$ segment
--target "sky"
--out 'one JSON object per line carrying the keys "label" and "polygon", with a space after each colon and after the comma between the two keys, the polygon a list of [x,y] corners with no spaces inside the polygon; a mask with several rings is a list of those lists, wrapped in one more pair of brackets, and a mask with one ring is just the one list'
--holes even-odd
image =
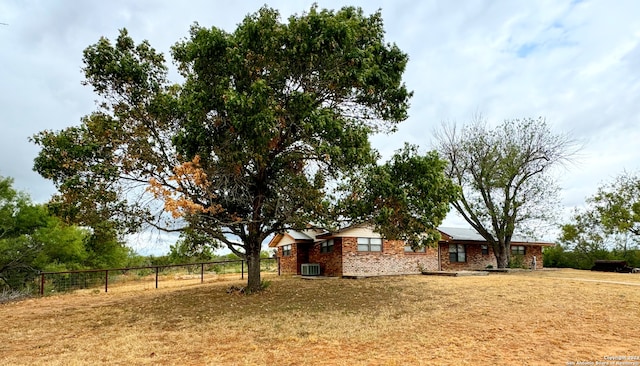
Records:
{"label": "sky", "polygon": [[[410,57],[404,77],[407,88],[414,92],[408,117],[395,134],[373,137],[373,145],[387,158],[406,142],[419,145],[423,151],[431,149],[433,134],[443,122],[464,125],[480,113],[491,125],[510,119],[544,117],[555,133],[569,134],[582,148],[573,163],[557,174],[565,218],[602,184],[625,172],[639,172],[640,165],[640,2],[635,0],[529,1],[498,0],[371,1],[315,1],[320,8],[338,9],[344,6],[360,6],[367,15],[381,9],[386,31],[385,42],[394,43]],[[41,130],[58,130],[79,124],[80,118],[96,110],[95,97],[90,87],[82,85],[82,51],[103,36],[114,40],[120,28],[126,28],[136,42],[147,40],[170,60],[170,47],[187,36],[194,21],[205,27],[215,26],[231,33],[247,14],[254,13],[265,4],[280,11],[283,21],[290,15],[308,11],[314,1],[189,1],[1,0],[0,7],[0,175],[14,178],[14,187],[29,194],[34,202],[46,202],[55,192],[55,187],[31,169],[38,149],[28,138]],[[133,245],[145,253],[163,251],[168,243],[157,235],[138,237]],[[451,213],[444,223],[448,226],[467,226],[462,219]]]}

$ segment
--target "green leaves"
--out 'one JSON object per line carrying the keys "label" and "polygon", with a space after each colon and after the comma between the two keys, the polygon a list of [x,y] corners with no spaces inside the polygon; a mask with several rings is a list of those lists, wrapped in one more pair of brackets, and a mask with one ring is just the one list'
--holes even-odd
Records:
{"label": "green leaves", "polygon": [[[209,238],[225,242],[235,254],[259,255],[260,244],[268,235],[311,222],[328,221],[328,194],[336,180],[355,174],[375,161],[377,154],[369,145],[369,135],[376,131],[391,131],[406,118],[410,93],[403,84],[402,77],[408,57],[394,45],[386,43],[380,12],[366,16],[361,9],[349,7],[336,11],[320,10],[315,5],[306,13],[292,16],[283,22],[276,10],[264,7],[246,17],[233,32],[193,25],[187,38],[175,44],[170,51],[185,82],[173,86],[166,79],[167,69],[163,55],[155,51],[146,40],[137,45],[124,29],[114,43],[104,38],[84,51],[86,81],[102,99],[99,110],[83,119],[81,126],[55,132],[42,132],[32,139],[43,148],[36,161],[35,169],[56,184],[61,193],[54,201],[65,217],[94,227],[103,221],[113,223],[117,233],[137,230],[142,222],[167,230],[181,230],[187,227]],[[190,212],[177,224],[153,209],[161,205],[149,191],[149,182],[178,206],[199,208],[199,213]],[[197,160],[199,176],[206,176],[207,184],[177,178],[176,168]],[[226,235],[235,235],[244,242],[237,244],[227,239]]]}
{"label": "green leaves", "polygon": [[436,243],[439,238],[437,229],[448,212],[452,201],[456,199],[459,189],[444,175],[446,162],[440,159],[437,153],[433,151],[419,156],[416,146],[406,144],[404,149],[397,151],[388,163],[371,168],[357,183],[352,183],[353,188],[344,203],[347,208],[343,214],[347,216],[359,217],[359,221],[374,225],[376,230],[386,238],[394,240],[405,240],[415,248]]}
{"label": "green leaves", "polygon": [[406,117],[407,102],[410,95],[400,81],[407,57],[397,49],[384,43],[380,13],[365,17],[360,9],[347,8],[337,11],[319,10],[314,5],[308,13],[290,17],[287,23],[281,23],[277,11],[265,7],[247,17],[232,34],[215,28],[207,29],[195,25],[191,30],[190,38],[175,45],[171,50],[186,81],[181,96],[185,110],[182,128],[173,140],[179,152],[187,158],[200,155],[206,172],[212,179],[225,185],[214,185],[218,192],[244,192],[245,202],[239,202],[237,193],[232,196],[217,194],[218,203],[229,208],[223,214],[243,217],[247,220],[257,220],[255,206],[257,194],[266,198],[260,201],[262,213],[279,225],[315,216],[307,208],[321,206],[324,187],[316,184],[315,172],[321,171],[329,178],[335,179],[372,163],[376,157],[369,144],[368,137],[378,126],[374,120],[389,129]]}
{"label": "green leaves", "polygon": [[37,228],[46,224],[46,210],[39,206],[33,205],[25,194],[17,191],[12,188],[13,180],[10,178],[0,177],[0,240],[19,237],[23,235],[31,235]]}
{"label": "green leaves", "polygon": [[[493,247],[500,267],[508,266],[509,246],[511,238],[516,231],[522,233],[555,218],[558,188],[548,173],[555,167],[561,166],[570,160],[575,151],[573,141],[565,135],[552,133],[543,118],[507,120],[491,129],[483,119],[479,118],[458,131],[455,126],[444,126],[437,137],[438,141],[438,151],[450,162],[446,173],[456,183],[462,187],[461,194],[453,204],[456,209],[474,229],[478,231]],[[505,259],[500,253],[507,254]]]}
{"label": "green leaves", "polygon": [[103,96],[111,96],[115,94],[127,97],[128,104],[137,105],[149,96],[150,92],[157,92],[164,83],[167,71],[164,58],[161,54],[157,54],[147,41],[143,42],[136,46],[126,29],[122,29],[114,47],[107,38],[101,38],[96,44],[85,49],[83,60],[86,66],[83,70],[87,79],[86,84],[92,85],[96,93]]}
{"label": "green leaves", "polygon": [[599,188],[597,194],[587,201],[592,204],[596,211],[601,223],[608,233],[623,233],[627,232],[635,236],[640,240],[640,177],[626,173],[617,177],[614,182],[605,185]]}
{"label": "green leaves", "polygon": [[14,289],[26,286],[35,276],[38,270],[42,270],[54,264],[72,269],[82,266],[87,258],[84,242],[87,235],[86,231],[73,226],[66,225],[59,219],[51,215],[45,206],[31,203],[27,195],[16,191],[11,187],[12,179],[0,177],[0,291],[6,287]]}
{"label": "green leaves", "polygon": [[601,250],[612,246],[623,251],[626,255],[628,245],[635,242],[636,245],[640,244],[640,176],[623,172],[611,182],[599,187],[597,193],[587,199],[587,207],[582,210],[576,210],[571,222],[562,226],[562,241],[574,248],[588,248],[589,253],[593,248]]}

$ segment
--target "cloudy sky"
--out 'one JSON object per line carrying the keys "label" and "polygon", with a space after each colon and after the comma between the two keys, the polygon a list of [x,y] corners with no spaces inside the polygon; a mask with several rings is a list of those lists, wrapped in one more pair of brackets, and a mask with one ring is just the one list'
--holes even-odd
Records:
{"label": "cloudy sky", "polygon": [[[386,29],[386,40],[397,44],[410,58],[405,75],[406,84],[414,93],[409,118],[394,135],[374,138],[374,145],[387,157],[407,141],[419,145],[425,150],[430,148],[433,131],[444,121],[466,122],[479,112],[492,123],[523,117],[544,117],[556,132],[570,134],[584,146],[577,162],[559,175],[563,205],[568,212],[595,192],[598,186],[624,171],[637,172],[640,167],[640,2],[635,0],[533,1],[444,1],[316,1],[321,8],[337,9],[345,5],[361,6],[367,14],[381,9]],[[186,1],[2,0],[0,4],[0,152],[0,175],[13,177],[17,188],[30,194],[35,202],[45,202],[55,191],[53,185],[32,171],[33,160],[39,150],[27,138],[43,129],[58,130],[79,123],[80,118],[95,109],[94,96],[89,88],[81,85],[82,50],[103,36],[113,39],[125,27],[136,41],[147,39],[155,48],[168,56],[170,46],[187,35],[190,25],[196,22],[203,26],[215,26],[231,32],[246,14],[254,12],[265,3],[281,12],[283,18],[309,9],[313,1]],[[453,215],[445,222],[450,225],[465,225]]]}

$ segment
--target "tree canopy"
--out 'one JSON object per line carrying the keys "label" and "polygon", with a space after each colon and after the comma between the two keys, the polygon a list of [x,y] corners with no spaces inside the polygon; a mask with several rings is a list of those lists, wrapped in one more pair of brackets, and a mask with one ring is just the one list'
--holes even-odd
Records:
{"label": "tree canopy", "polygon": [[0,291],[5,288],[16,289],[26,287],[39,271],[55,269],[75,269],[90,264],[90,256],[95,253],[87,249],[87,243],[91,235],[88,231],[75,226],[67,226],[59,219],[49,213],[45,205],[33,204],[25,193],[16,191],[12,186],[12,179],[0,177]]}
{"label": "tree canopy", "polygon": [[630,234],[636,242],[640,241],[640,176],[627,173],[623,173],[617,177],[613,182],[604,185],[599,188],[596,195],[587,200],[587,202],[597,216],[605,232],[609,234]]}
{"label": "tree canopy", "polygon": [[611,182],[602,185],[598,188],[597,193],[586,200],[587,204],[586,208],[576,211],[571,222],[562,226],[561,241],[573,249],[586,252],[603,251],[610,248],[618,249],[626,255],[629,245],[640,245],[640,177],[634,174],[622,173]]}
{"label": "tree canopy", "polygon": [[368,223],[386,238],[396,240],[403,240],[415,249],[436,243],[440,238],[437,228],[450,210],[450,204],[458,197],[459,189],[445,174],[446,161],[441,159],[436,151],[431,151],[423,155],[419,155],[417,146],[405,144],[404,148],[397,151],[386,164],[370,167],[360,179],[349,180],[350,193],[345,202],[351,212],[344,215],[357,223]]}
{"label": "tree canopy", "polygon": [[[248,260],[250,290],[259,289],[259,256],[262,241],[273,233],[328,219],[330,182],[346,177],[375,162],[377,155],[367,139],[374,132],[390,132],[407,117],[408,101],[411,95],[401,81],[408,57],[397,46],[385,42],[381,12],[366,16],[360,8],[346,7],[337,11],[321,10],[314,6],[306,13],[292,16],[282,23],[276,10],[265,7],[245,18],[232,33],[194,24],[188,37],[172,46],[172,54],[184,82],[180,84],[169,83],[164,56],[154,50],[146,40],[137,45],[124,29],[113,43],[104,37],[84,51],[86,81],[102,99],[97,111],[84,118],[80,126],[58,131],[43,131],[32,138],[42,149],[34,164],[38,172],[55,183],[60,193],[54,200],[66,218],[89,225],[111,221],[120,232],[133,231],[145,223],[167,230],[182,230],[188,227],[214,242],[224,243],[236,254]],[[161,210],[174,216],[161,215]]]}
{"label": "tree canopy", "polygon": [[510,242],[515,232],[528,233],[535,225],[549,220],[556,212],[555,207],[558,188],[550,174],[552,168],[567,163],[575,152],[572,140],[565,135],[553,133],[543,118],[507,120],[492,129],[483,118],[478,118],[458,131],[455,126],[445,126],[437,133],[438,150],[449,163],[447,174],[455,183],[462,187],[462,193],[452,205],[475,230],[489,242],[497,259],[498,268],[508,267],[510,259]]}

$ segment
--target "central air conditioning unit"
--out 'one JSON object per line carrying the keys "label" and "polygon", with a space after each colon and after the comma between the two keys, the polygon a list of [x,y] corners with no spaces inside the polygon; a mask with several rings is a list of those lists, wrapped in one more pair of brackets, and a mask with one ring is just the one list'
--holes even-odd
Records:
{"label": "central air conditioning unit", "polygon": [[301,272],[303,276],[316,276],[320,275],[320,264],[316,263],[311,263],[307,264],[301,264]]}

